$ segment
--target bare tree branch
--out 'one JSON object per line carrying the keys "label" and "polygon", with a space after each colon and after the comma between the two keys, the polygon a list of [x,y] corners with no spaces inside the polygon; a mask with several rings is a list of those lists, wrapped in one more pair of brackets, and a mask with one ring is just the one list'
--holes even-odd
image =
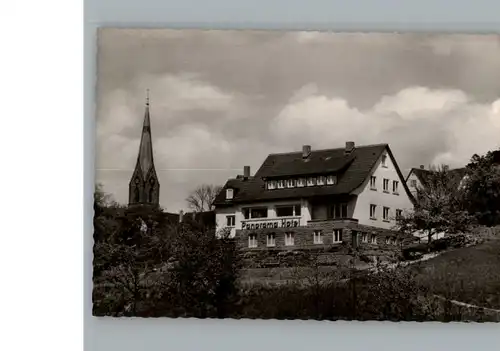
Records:
{"label": "bare tree branch", "polygon": [[222,187],[214,185],[204,184],[195,189],[186,199],[189,208],[194,211],[197,212],[209,211],[213,209],[212,203],[217,195],[220,191]]}

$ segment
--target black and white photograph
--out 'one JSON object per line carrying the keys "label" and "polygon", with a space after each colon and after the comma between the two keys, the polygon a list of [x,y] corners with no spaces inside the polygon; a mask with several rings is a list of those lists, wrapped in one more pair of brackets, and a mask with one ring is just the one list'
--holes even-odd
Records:
{"label": "black and white photograph", "polygon": [[249,30],[102,28],[97,32],[95,131],[95,165],[92,312],[94,316],[359,321],[500,322],[500,34],[456,34]]}

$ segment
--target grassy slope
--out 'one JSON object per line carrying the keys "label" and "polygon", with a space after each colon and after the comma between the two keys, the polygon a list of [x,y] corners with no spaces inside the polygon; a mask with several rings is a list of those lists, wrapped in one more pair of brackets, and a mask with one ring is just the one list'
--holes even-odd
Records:
{"label": "grassy slope", "polygon": [[418,272],[417,278],[420,283],[430,287],[433,292],[448,298],[485,307],[500,309],[500,239],[495,239],[476,246],[454,250],[443,254],[435,258],[420,263],[410,268]]}

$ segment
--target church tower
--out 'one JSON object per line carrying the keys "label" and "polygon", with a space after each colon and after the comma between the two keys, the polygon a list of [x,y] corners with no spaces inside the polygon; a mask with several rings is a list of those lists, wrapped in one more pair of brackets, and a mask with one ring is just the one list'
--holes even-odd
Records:
{"label": "church tower", "polygon": [[153,156],[153,148],[152,143],[149,104],[149,90],[146,101],[145,113],[137,161],[132,177],[129,184],[129,205],[148,205],[159,206],[159,196],[160,186],[154,165]]}

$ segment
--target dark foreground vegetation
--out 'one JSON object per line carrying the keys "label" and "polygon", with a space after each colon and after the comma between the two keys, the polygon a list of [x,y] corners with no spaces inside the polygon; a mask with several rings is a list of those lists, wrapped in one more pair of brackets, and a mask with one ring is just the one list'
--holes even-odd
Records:
{"label": "dark foreground vegetation", "polygon": [[[352,274],[343,267],[325,273],[314,261],[303,267],[285,283],[280,285],[250,284],[241,284],[239,254],[233,241],[224,237],[216,238],[211,230],[196,222],[170,223],[159,210],[143,209],[129,209],[114,205],[106,205],[96,209],[95,227],[93,313],[98,316],[179,317],[217,318],[288,319],[446,321],[498,321],[500,315],[458,306],[435,296],[437,292],[450,299],[459,297],[457,284],[437,284],[442,277],[437,273],[429,275],[433,280],[433,284],[423,284],[428,273],[421,269],[382,269],[376,274]],[[437,264],[433,272],[443,271]],[[496,275],[492,266],[490,271],[494,280]]]}

